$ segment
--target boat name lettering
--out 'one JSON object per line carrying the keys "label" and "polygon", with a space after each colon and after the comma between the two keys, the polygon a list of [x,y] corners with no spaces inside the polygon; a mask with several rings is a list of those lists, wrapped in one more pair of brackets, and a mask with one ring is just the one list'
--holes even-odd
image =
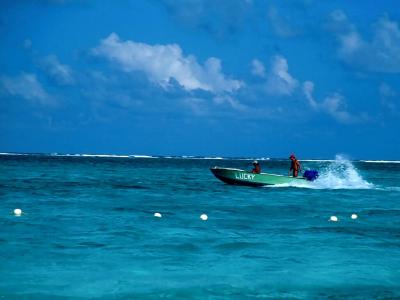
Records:
{"label": "boat name lettering", "polygon": [[253,180],[255,176],[254,174],[240,173],[235,173],[235,177],[236,179],[247,180]]}

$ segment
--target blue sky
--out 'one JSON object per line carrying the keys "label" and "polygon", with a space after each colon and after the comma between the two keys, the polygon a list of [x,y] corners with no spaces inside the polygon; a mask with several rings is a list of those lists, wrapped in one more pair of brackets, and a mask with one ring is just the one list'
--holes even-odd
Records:
{"label": "blue sky", "polygon": [[0,9],[0,152],[110,153],[121,154],[247,156],[285,157],[293,151],[301,158],[330,158],[339,152],[356,159],[400,159],[400,9],[397,1],[325,1],[303,0],[281,1],[231,0],[224,1],[198,0],[99,1],[38,0],[34,1],[1,1]]}

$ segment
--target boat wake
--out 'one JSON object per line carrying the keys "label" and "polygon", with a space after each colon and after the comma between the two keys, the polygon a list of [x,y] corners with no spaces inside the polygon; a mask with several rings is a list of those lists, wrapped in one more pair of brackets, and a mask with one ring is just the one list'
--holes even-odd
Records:
{"label": "boat wake", "polygon": [[339,155],[337,155],[335,159],[327,164],[321,165],[319,167],[320,174],[317,180],[311,182],[307,181],[295,182],[287,184],[274,185],[273,187],[292,187],[316,189],[371,189],[376,187],[373,184],[366,181],[362,177],[358,171],[350,161]]}

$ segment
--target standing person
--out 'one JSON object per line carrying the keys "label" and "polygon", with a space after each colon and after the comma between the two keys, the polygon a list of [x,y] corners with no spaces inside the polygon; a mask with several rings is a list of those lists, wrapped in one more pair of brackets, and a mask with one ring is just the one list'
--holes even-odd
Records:
{"label": "standing person", "polygon": [[252,171],[252,173],[258,174],[261,173],[261,169],[260,165],[258,161],[253,161],[253,165],[254,167]]}
{"label": "standing person", "polygon": [[289,177],[292,170],[292,176],[294,177],[298,177],[298,174],[301,169],[301,167],[300,163],[296,158],[294,154],[290,154],[292,155],[288,158],[291,160],[291,164],[289,172]]}

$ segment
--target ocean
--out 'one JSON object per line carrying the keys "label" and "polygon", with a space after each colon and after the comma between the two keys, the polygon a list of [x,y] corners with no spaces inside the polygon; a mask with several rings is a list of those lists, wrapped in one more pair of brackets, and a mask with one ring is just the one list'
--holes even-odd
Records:
{"label": "ocean", "polygon": [[[331,160],[302,160],[303,169],[319,169],[320,177],[314,182],[258,188],[226,185],[214,177],[208,169],[215,166],[251,169],[251,159],[180,157],[60,155],[23,155],[1,154],[0,160],[0,299],[389,299],[400,298],[400,163],[387,161],[351,161],[339,156]],[[261,161],[262,171],[278,174],[288,174],[289,160],[266,159]],[[15,216],[13,212],[17,207],[23,211],[22,216]],[[199,218],[202,214],[209,216],[205,222]],[[329,221],[331,216],[337,216],[338,222]],[[157,212],[163,217],[154,217]]]}

